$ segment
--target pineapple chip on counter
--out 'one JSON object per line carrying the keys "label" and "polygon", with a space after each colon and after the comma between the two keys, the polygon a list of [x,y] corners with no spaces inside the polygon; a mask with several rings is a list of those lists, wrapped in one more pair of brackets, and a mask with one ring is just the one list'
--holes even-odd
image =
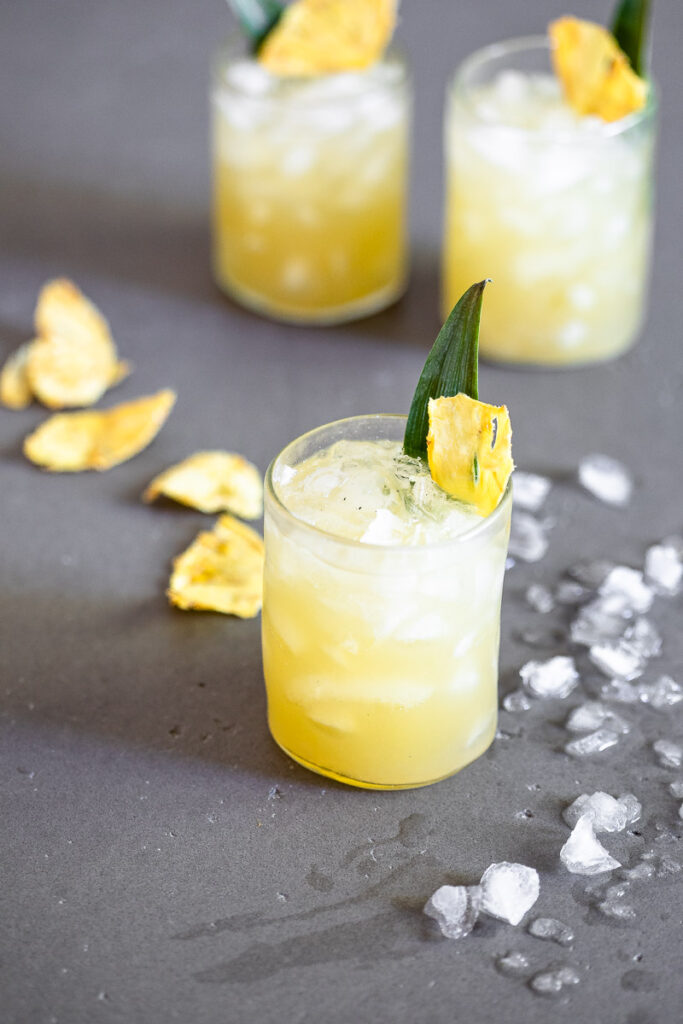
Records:
{"label": "pineapple chip on counter", "polygon": [[50,470],[60,472],[73,472],[87,470],[106,470],[131,458],[140,452],[154,439],[166,420],[176,400],[176,393],[168,388],[151,396],[147,396],[100,411],[91,410],[57,414],[50,417],[24,440],[24,454],[33,462]]}
{"label": "pineapple chip on counter", "polygon": [[261,516],[263,508],[263,487],[261,477],[255,466],[238,454],[216,450],[198,452],[166,470],[153,479],[143,494],[143,501],[150,502],[162,495],[206,513],[227,511],[246,519],[255,519]]}
{"label": "pineapple chip on counter", "polygon": [[7,407],[13,409],[22,409],[30,405],[33,398],[27,374],[27,364],[32,342],[26,342],[11,354],[5,363],[0,374],[0,402]]}
{"label": "pineapple chip on counter", "polygon": [[220,516],[212,531],[201,532],[190,547],[175,559],[167,593],[172,604],[182,609],[210,610],[246,618],[256,617],[262,603],[264,548],[263,539],[251,528],[227,514]]}
{"label": "pineapple chip on counter", "polygon": [[2,372],[3,385],[0,389],[0,401],[12,408],[22,408],[29,404],[31,394],[49,408],[56,409],[94,405],[107,389],[121,381],[130,371],[129,363],[119,360],[107,321],[94,304],[87,299],[73,282],[60,278],[49,282],[41,289],[35,312],[36,339],[23,346],[9,358]]}

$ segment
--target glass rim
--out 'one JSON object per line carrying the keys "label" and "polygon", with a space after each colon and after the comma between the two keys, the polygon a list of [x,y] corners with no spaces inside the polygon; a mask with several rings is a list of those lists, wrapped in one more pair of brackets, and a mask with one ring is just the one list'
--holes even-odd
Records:
{"label": "glass rim", "polygon": [[493,511],[470,528],[447,540],[417,545],[405,544],[384,545],[364,542],[325,530],[298,517],[286,505],[274,486],[273,475],[276,465],[294,446],[331,428],[367,421],[389,420],[407,422],[407,414],[375,413],[346,417],[315,427],[290,441],[270,462],[265,475],[265,487],[266,507],[271,501],[276,509],[290,524],[324,541],[333,543],[356,550],[402,554],[408,552],[431,552],[441,550],[450,550],[494,530],[512,502],[512,476],[501,499]]}
{"label": "glass rim", "polygon": [[[462,101],[473,118],[482,124],[521,134],[576,144],[576,135],[563,130],[541,130],[522,126],[494,118],[483,117],[471,102],[471,85],[467,80],[475,71],[493,61],[505,56],[535,50],[550,51],[550,39],[544,35],[531,35],[507,39],[477,49],[462,61],[453,73],[448,85],[448,94]],[[584,136],[586,142],[622,135],[655,116],[658,108],[658,93],[655,81],[651,77],[647,77],[648,90],[645,105],[640,109],[614,122],[603,122],[602,132]]]}
{"label": "glass rim", "polygon": [[[347,96],[335,97],[300,96],[297,92],[298,87],[310,84],[318,79],[328,81],[335,78],[342,79],[346,76],[362,76],[391,57],[401,71],[401,76],[392,82],[374,81],[368,76],[368,87],[363,96],[377,92],[409,87],[411,83],[411,74],[406,52],[398,45],[392,42],[378,60],[365,69],[321,73],[314,76],[272,76],[276,83],[275,91],[264,94],[252,94],[227,80],[224,70],[227,65],[242,60],[254,60],[254,56],[248,49],[243,36],[236,32],[229,35],[217,49],[211,61],[211,78],[212,90],[221,91],[255,104],[259,103],[272,104],[285,103],[307,109],[347,99]],[[287,86],[295,86],[286,93]]]}

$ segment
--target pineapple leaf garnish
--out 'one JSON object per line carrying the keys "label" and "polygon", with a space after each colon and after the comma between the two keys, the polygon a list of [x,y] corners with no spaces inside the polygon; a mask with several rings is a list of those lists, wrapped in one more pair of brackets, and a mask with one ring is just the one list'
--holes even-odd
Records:
{"label": "pineapple leaf garnish", "polygon": [[429,426],[428,406],[430,398],[451,397],[461,392],[478,401],[478,342],[483,292],[488,279],[472,285],[463,295],[452,310],[441,329],[427,358],[411,403],[404,439],[404,450],[407,455],[427,459],[427,437]]}
{"label": "pineapple leaf garnish", "polygon": [[629,60],[634,72],[642,78],[645,73],[646,58],[645,54],[650,6],[650,0],[621,0],[614,14],[610,30],[616,41]]}
{"label": "pineapple leaf garnish", "polygon": [[228,0],[229,5],[239,22],[242,30],[255,54],[267,36],[279,20],[285,8],[278,0]]}

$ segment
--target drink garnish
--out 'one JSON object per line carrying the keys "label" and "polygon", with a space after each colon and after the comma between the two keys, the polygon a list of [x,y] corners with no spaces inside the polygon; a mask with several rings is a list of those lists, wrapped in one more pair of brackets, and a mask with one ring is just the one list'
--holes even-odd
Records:
{"label": "drink garnish", "polygon": [[242,31],[249,43],[252,50],[255,54],[267,36],[277,23],[284,12],[286,6],[278,0],[228,0],[229,5],[240,24]]}
{"label": "drink garnish", "polygon": [[[607,122],[616,121],[642,108],[647,101],[648,84],[635,70],[641,66],[644,18],[622,16],[620,7],[615,23],[617,38],[608,30],[597,23],[572,17],[563,17],[552,22],[549,26],[552,62],[567,101],[576,112],[582,115],[594,115]],[[630,57],[621,49],[618,40],[625,40],[632,49]]]}
{"label": "drink garnish", "polygon": [[396,20],[397,0],[297,0],[283,11],[258,45],[257,58],[264,67],[274,74],[284,76],[308,76],[368,68],[381,57],[393,33]]}
{"label": "drink garnish", "polygon": [[645,73],[645,49],[649,16],[650,0],[621,0],[614,15],[611,27],[611,32],[619,46],[628,58],[632,68],[636,74],[642,77]]}
{"label": "drink garnish", "polygon": [[465,292],[449,315],[439,333],[423,369],[411,404],[404,440],[404,450],[409,456],[427,458],[432,479],[450,495],[474,507],[483,516],[490,514],[500,501],[514,466],[511,455],[511,428],[507,407],[489,405],[478,400],[478,343],[483,293],[487,280],[473,285]]}

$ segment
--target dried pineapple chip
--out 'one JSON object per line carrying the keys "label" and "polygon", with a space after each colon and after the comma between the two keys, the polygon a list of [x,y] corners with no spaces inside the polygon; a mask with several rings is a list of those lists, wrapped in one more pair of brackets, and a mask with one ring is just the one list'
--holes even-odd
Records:
{"label": "dried pineapple chip", "polygon": [[176,399],[175,393],[169,389],[101,411],[90,410],[52,415],[24,440],[24,453],[33,462],[53,471],[106,470],[135,456],[152,441],[163,425]]}
{"label": "dried pineapple chip", "polygon": [[571,17],[563,17],[551,23],[549,27],[553,64],[567,100],[574,110],[583,115],[597,115],[607,122],[616,121],[643,107],[647,97],[647,83],[633,71],[627,58],[610,32],[599,24]]}
{"label": "dried pineapple chip", "polygon": [[267,36],[258,53],[259,62],[273,74],[288,76],[309,76],[324,73],[366,68],[380,58],[393,33],[396,19],[396,0],[298,0],[287,8],[274,28]]}
{"label": "dried pineapple chip", "polygon": [[60,408],[93,405],[109,387],[118,382],[131,371],[127,363],[117,361],[117,353],[107,322],[99,311],[80,291],[73,283],[65,279],[57,279],[46,284],[41,291],[35,313],[35,322],[38,338],[31,346],[28,356],[27,373],[30,389],[42,403],[51,408]]}
{"label": "dried pineapple chip", "polygon": [[32,342],[26,342],[7,358],[0,374],[0,402],[11,409],[21,409],[27,407],[32,402],[32,394],[27,375],[27,362]]}
{"label": "dried pineapple chip", "polygon": [[149,485],[143,495],[143,500],[150,502],[161,494],[174,500],[207,513],[213,513],[226,510],[246,519],[258,518],[262,514],[263,502],[263,486],[258,469],[240,455],[224,451],[205,451],[196,453],[160,474]]}
{"label": "dried pineapple chip", "polygon": [[219,519],[211,532],[201,532],[191,546],[174,560],[172,573],[167,593],[171,603],[182,609],[212,610],[245,618],[254,617],[262,605],[264,550],[263,540],[253,529],[224,513]]}
{"label": "dried pineapple chip", "polygon": [[511,455],[511,427],[507,408],[491,406],[460,393],[455,396],[429,400],[429,430],[427,438],[429,468],[433,479],[440,487],[455,498],[473,505],[481,515],[487,516],[495,509],[504,493],[514,466]]}

